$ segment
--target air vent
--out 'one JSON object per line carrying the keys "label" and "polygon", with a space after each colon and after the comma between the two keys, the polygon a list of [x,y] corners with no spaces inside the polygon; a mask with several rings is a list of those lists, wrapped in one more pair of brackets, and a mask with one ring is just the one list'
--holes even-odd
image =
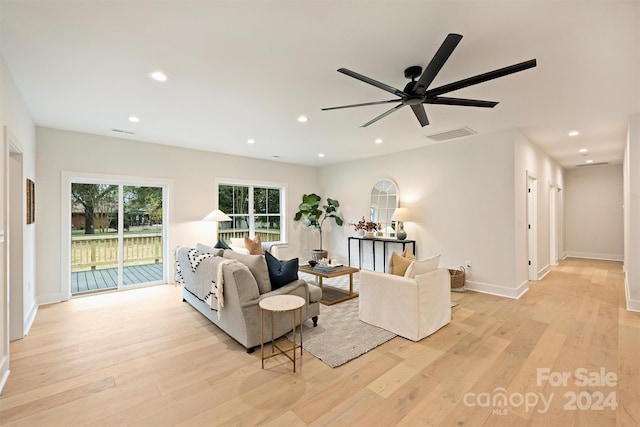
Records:
{"label": "air vent", "polygon": [[136,132],[129,131],[118,129],[112,128],[111,130],[114,132],[126,134],[130,135],[134,135],[135,133]]}
{"label": "air vent", "polygon": [[455,129],[435,134],[430,135],[426,135],[426,138],[432,139],[432,140],[440,142],[453,139],[469,136],[477,134],[477,132],[467,127],[463,127],[461,128]]}
{"label": "air vent", "polygon": [[608,162],[597,162],[599,163],[581,164],[576,165],[576,167],[588,167],[593,166],[606,165],[610,163]]}

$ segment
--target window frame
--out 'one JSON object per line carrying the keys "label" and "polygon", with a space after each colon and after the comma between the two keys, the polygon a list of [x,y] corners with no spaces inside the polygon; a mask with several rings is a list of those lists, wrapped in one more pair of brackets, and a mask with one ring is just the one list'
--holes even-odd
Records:
{"label": "window frame", "polygon": [[[219,198],[220,186],[240,186],[249,187],[249,210],[248,214],[249,220],[249,236],[255,236],[255,218],[258,216],[277,216],[274,214],[269,214],[268,212],[264,214],[256,213],[254,209],[254,189],[259,188],[276,189],[280,190],[280,196],[279,200],[280,206],[280,240],[272,242],[274,244],[287,244],[287,221],[286,196],[288,191],[287,184],[267,181],[258,181],[227,178],[217,178],[214,180],[215,186],[215,209],[219,209]],[[224,214],[233,215],[233,213],[226,212]]]}

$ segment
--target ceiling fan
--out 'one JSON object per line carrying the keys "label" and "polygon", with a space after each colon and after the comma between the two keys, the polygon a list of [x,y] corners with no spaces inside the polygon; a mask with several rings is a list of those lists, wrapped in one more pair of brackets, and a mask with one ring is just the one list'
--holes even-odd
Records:
{"label": "ceiling fan", "polygon": [[458,98],[444,97],[440,95],[528,69],[536,66],[536,59],[531,60],[499,69],[461,80],[432,89],[427,89],[463,37],[458,34],[449,34],[423,72],[421,66],[412,66],[404,70],[405,77],[412,80],[405,86],[404,90],[400,90],[345,68],[341,68],[337,71],[391,93],[399,97],[397,99],[340,106],[321,109],[324,111],[364,106],[398,103],[398,105],[374,118],[360,127],[366,127],[396,111],[406,106],[410,106],[422,127],[429,125],[429,121],[423,104],[434,104],[492,108],[496,106],[498,102]]}

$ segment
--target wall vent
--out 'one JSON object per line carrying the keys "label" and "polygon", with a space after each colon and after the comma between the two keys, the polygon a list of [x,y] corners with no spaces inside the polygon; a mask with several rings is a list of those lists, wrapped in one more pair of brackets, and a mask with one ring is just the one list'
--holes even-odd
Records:
{"label": "wall vent", "polygon": [[463,127],[451,130],[424,136],[427,138],[440,142],[458,138],[477,134],[477,132],[465,126]]}
{"label": "wall vent", "polygon": [[593,166],[606,165],[610,163],[608,162],[597,162],[599,163],[581,164],[576,165],[576,167],[588,167]]}
{"label": "wall vent", "polygon": [[111,130],[114,132],[126,134],[130,135],[134,135],[135,133],[136,132],[129,131],[118,129],[112,128]]}

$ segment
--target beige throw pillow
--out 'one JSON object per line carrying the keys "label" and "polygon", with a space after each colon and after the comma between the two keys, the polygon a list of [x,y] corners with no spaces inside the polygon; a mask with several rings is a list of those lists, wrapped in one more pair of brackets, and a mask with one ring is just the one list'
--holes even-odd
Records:
{"label": "beige throw pillow", "polygon": [[424,260],[415,261],[408,267],[403,277],[410,278],[415,278],[416,275],[427,273],[433,271],[437,269],[439,264],[440,255],[435,256]]}
{"label": "beige throw pillow", "polygon": [[393,252],[390,258],[387,271],[390,274],[404,276],[407,269],[410,265],[415,259],[415,257],[412,252],[410,248],[406,248],[402,255],[398,254],[397,252]]}
{"label": "beige throw pillow", "polygon": [[244,237],[244,247],[250,251],[248,252],[252,255],[263,255],[264,253],[263,249],[262,248],[262,243],[260,238],[257,234],[254,239],[252,239],[248,237]]}

